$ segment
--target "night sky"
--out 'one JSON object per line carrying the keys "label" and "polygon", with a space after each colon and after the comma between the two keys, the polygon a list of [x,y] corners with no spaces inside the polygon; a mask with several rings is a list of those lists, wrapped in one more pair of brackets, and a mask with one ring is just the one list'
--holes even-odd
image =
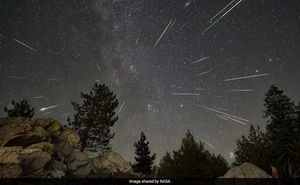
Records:
{"label": "night sky", "polygon": [[133,161],[134,151],[133,143],[139,139],[140,132],[144,131],[150,143],[151,151],[157,153],[157,164],[164,153],[178,148],[188,128],[196,139],[205,143],[205,148],[217,154],[221,154],[231,162],[236,141],[241,134],[246,134],[251,124],[258,125],[264,128],[266,122],[263,118],[263,101],[265,93],[272,83],[284,90],[286,94],[295,101],[300,101],[300,33],[300,0],[128,0],[0,0],[0,116],[5,116],[3,107],[9,105],[11,100],[27,99],[36,110],[36,117],[52,117],[65,124],[68,116],[72,118],[74,113],[70,101],[80,101],[79,92],[89,92],[95,82],[105,83],[112,89],[119,99],[119,108],[116,110],[119,118],[113,129],[116,134],[112,141],[112,148],[128,160]]}

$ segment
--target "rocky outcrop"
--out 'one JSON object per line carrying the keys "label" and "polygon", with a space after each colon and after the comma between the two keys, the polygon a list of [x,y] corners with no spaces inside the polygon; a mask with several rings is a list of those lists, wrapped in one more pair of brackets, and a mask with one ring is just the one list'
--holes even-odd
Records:
{"label": "rocky outcrop", "polygon": [[59,136],[59,139],[63,141],[65,141],[72,145],[73,147],[77,148],[81,147],[79,145],[80,141],[80,137],[73,131],[69,129],[65,129]]}
{"label": "rocky outcrop", "polygon": [[98,173],[99,172],[103,173],[112,174],[121,172],[126,173],[132,173],[133,171],[131,166],[128,161],[127,161],[121,156],[117,153],[113,151],[106,151],[108,152],[104,152],[103,155],[100,156],[92,159],[92,168],[94,173]]}
{"label": "rocky outcrop", "polygon": [[25,148],[30,149],[40,149],[42,151],[47,153],[52,156],[55,154],[54,144],[47,142],[38,142],[40,143],[36,143],[31,145]]}
{"label": "rocky outcrop", "polygon": [[134,174],[130,164],[118,154],[112,151],[104,152],[103,155],[91,158],[85,153],[79,150],[80,142],[80,137],[72,130],[64,128],[59,122],[51,118],[46,119],[42,118],[32,120],[32,119],[20,117],[10,117],[6,118],[0,118],[0,178],[34,177],[40,177],[59,178],[68,176],[73,177],[91,177],[107,174],[110,176],[116,173]]}
{"label": "rocky outcrop", "polygon": [[23,170],[23,176],[30,177],[42,177],[44,174],[44,168],[48,163],[51,159],[51,157],[48,153],[44,152],[40,149],[25,149],[21,151],[19,155],[19,158],[21,162],[21,166]]}
{"label": "rocky outcrop", "polygon": [[23,173],[22,169],[20,165],[19,155],[23,148],[19,146],[15,147],[1,147],[0,150],[0,177],[3,178],[14,178],[18,177]]}
{"label": "rocky outcrop", "polygon": [[63,162],[55,160],[56,159],[54,159],[50,161],[49,165],[46,170],[45,172],[45,176],[51,178],[61,178],[66,176],[67,166]]}
{"label": "rocky outcrop", "polygon": [[229,170],[223,177],[226,178],[271,178],[271,176],[266,173],[266,172],[254,165],[246,162],[247,163],[244,163],[239,166],[234,167]]}

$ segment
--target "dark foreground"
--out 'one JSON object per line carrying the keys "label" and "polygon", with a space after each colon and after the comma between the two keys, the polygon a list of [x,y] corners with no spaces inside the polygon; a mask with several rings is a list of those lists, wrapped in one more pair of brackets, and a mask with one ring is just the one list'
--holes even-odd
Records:
{"label": "dark foreground", "polygon": [[39,179],[21,178],[16,179],[1,179],[0,184],[11,185],[29,185],[33,184],[44,185],[99,185],[119,185],[117,184],[123,185],[130,184],[134,185],[157,184],[167,184],[178,185],[176,184],[185,185],[243,185],[281,185],[300,184],[300,179],[289,180],[291,181],[271,178],[267,179],[233,179],[229,178],[213,179],[124,179],[126,178],[120,179],[109,179],[91,178],[87,179],[79,178],[81,179],[75,178],[53,179]]}

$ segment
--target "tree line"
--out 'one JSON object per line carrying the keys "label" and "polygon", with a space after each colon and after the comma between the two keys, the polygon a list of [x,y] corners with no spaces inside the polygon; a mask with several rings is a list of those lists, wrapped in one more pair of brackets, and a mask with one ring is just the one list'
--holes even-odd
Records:
{"label": "tree line", "polygon": [[[251,125],[248,136],[241,136],[237,141],[237,146],[235,152],[235,162],[231,165],[239,165],[245,162],[249,162],[261,168],[270,174],[285,178],[295,178],[300,177],[300,103],[297,105],[289,98],[278,87],[272,86],[265,95],[264,105],[266,106],[264,112],[267,123],[265,132],[258,126]],[[150,177],[168,177],[189,178],[193,177],[210,178],[216,178],[225,174],[229,170],[229,165],[225,159],[220,155],[216,155],[205,149],[203,141],[197,142],[191,132],[187,131],[185,138],[183,138],[179,149],[172,152],[167,152],[161,160],[158,167],[154,166],[156,155],[152,154],[145,133],[141,132],[139,140],[134,143],[135,151],[135,163],[131,165],[135,171]],[[95,150],[101,153],[102,151],[111,149],[110,140],[114,137],[115,133],[110,130],[118,119],[115,111],[118,106],[118,100],[115,94],[104,84],[97,84],[97,82],[89,93],[80,93],[81,103],[71,102],[75,111],[73,119],[68,118],[68,128],[72,129],[78,133],[81,139],[81,151],[90,150]],[[12,101],[12,108],[5,107],[4,110],[9,117],[16,117],[20,116],[32,118],[34,115],[34,108],[30,106],[27,100],[23,100],[19,102]]]}

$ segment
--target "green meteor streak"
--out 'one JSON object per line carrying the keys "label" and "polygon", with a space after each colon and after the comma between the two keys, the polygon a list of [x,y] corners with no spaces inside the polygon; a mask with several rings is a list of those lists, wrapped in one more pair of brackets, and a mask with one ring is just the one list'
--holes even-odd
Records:
{"label": "green meteor streak", "polygon": [[228,4],[214,16],[211,18],[209,22],[211,22],[219,15],[223,12],[225,12],[223,11],[236,1],[238,0],[234,0],[232,1]]}
{"label": "green meteor streak", "polygon": [[[208,26],[202,31],[200,35],[203,35],[205,33],[214,26],[225,16],[239,4],[240,4],[242,0],[236,1],[237,0],[233,0],[214,16],[210,20]],[[236,3],[233,5],[232,5],[235,1]],[[228,6],[229,7],[231,8],[228,9]],[[227,8],[228,10],[226,11],[225,11]]]}

